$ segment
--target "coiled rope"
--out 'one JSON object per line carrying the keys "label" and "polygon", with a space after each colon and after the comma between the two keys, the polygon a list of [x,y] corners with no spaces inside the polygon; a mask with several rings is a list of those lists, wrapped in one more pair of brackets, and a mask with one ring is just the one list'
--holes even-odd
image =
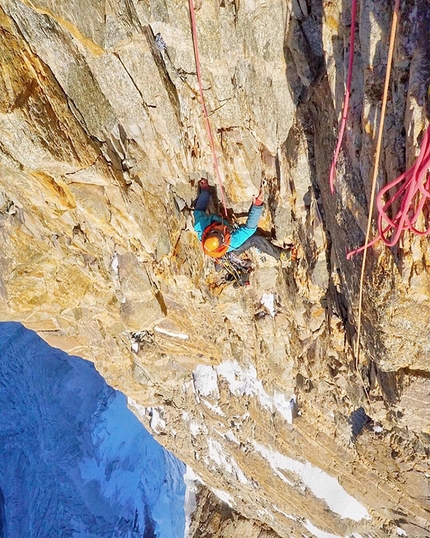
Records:
{"label": "coiled rope", "polygon": [[226,218],[228,216],[226,203],[222,180],[221,178],[212,130],[208,115],[204,97],[199,53],[196,21],[194,9],[194,4],[193,0],[189,0],[189,6],[193,41],[196,69],[199,89],[200,101],[205,122],[205,124],[211,148],[215,172],[218,183],[220,187],[222,203],[225,216]]}
{"label": "coiled rope", "polygon": [[334,182],[336,167],[343,139],[347,118],[349,106],[349,102],[351,93],[351,87],[354,56],[354,50],[355,30],[357,6],[357,0],[353,0],[351,8],[351,25],[350,36],[349,59],[347,79],[342,111],[341,125],[340,126],[337,145],[334,154],[330,169],[329,178],[330,189],[332,194],[334,193]]}
{"label": "coiled rope", "polygon": [[[413,166],[384,187],[378,194],[376,200],[378,211],[378,235],[371,241],[365,245],[347,254],[347,259],[373,245],[381,239],[387,247],[393,247],[399,240],[403,231],[408,230],[419,236],[430,236],[430,224],[426,230],[418,230],[415,226],[418,220],[424,213],[424,208],[430,197],[430,126],[428,126],[422,141],[420,152]],[[390,218],[388,212],[397,201],[400,207],[394,217]],[[395,188],[399,189],[384,203],[384,197],[390,190]]]}

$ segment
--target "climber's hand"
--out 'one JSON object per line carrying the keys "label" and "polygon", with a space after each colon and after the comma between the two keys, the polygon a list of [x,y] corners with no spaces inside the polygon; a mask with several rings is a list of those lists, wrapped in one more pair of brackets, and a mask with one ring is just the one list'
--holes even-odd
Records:
{"label": "climber's hand", "polygon": [[262,205],[264,201],[264,194],[263,189],[261,186],[259,192],[257,196],[254,200],[254,204],[257,205]]}
{"label": "climber's hand", "polygon": [[294,246],[292,246],[291,249],[291,259],[292,261],[296,261],[298,258],[298,252],[296,247]]}

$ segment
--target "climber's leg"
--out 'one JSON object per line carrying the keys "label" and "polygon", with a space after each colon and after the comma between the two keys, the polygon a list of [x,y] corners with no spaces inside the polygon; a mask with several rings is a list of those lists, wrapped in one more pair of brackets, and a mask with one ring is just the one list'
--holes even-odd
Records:
{"label": "climber's leg", "polygon": [[253,247],[270,256],[274,258],[279,261],[282,253],[285,250],[271,243],[269,240],[262,236],[255,234],[249,238],[238,248],[233,251],[238,254],[239,254],[244,252],[250,248]]}

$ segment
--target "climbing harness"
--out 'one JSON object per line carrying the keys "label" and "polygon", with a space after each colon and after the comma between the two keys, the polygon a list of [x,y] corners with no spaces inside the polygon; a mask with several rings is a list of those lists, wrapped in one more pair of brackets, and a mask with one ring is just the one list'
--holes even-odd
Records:
{"label": "climbing harness", "polygon": [[200,101],[205,122],[207,132],[211,148],[215,172],[220,188],[222,201],[225,217],[228,215],[224,191],[220,173],[213,135],[205,102],[203,92],[203,88],[200,63],[198,43],[196,22],[194,10],[194,4],[193,0],[189,0],[189,6],[191,22],[193,42],[196,67],[197,76],[199,88]]}
{"label": "climbing harness", "polygon": [[331,164],[329,176],[329,181],[331,193],[334,194],[334,180],[337,162],[343,139],[349,107],[349,101],[351,93],[351,85],[353,68],[354,52],[355,29],[357,6],[357,0],[353,0],[351,8],[351,24],[350,37],[349,60],[346,88],[344,98],[342,109],[342,117],[339,131],[338,140],[333,159]]}
{"label": "climbing harness", "polygon": [[226,274],[225,279],[228,282],[233,282],[234,287],[239,287],[248,286],[250,283],[250,274],[253,269],[251,262],[243,259],[232,253],[227,253],[226,255],[215,260],[217,270],[224,269]]}

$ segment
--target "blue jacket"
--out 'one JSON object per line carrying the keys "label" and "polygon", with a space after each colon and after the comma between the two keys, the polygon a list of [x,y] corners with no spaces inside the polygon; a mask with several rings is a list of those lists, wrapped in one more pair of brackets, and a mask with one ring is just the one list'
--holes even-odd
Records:
{"label": "blue jacket", "polygon": [[[252,204],[246,223],[231,231],[231,239],[228,251],[233,251],[238,248],[250,237],[256,232],[259,219],[263,209],[263,205],[259,205],[259,206]],[[214,214],[208,215],[205,212],[211,195],[209,190],[202,189],[195,203],[194,216],[194,229],[201,241],[204,230],[214,222],[222,222],[227,225],[220,216]]]}

